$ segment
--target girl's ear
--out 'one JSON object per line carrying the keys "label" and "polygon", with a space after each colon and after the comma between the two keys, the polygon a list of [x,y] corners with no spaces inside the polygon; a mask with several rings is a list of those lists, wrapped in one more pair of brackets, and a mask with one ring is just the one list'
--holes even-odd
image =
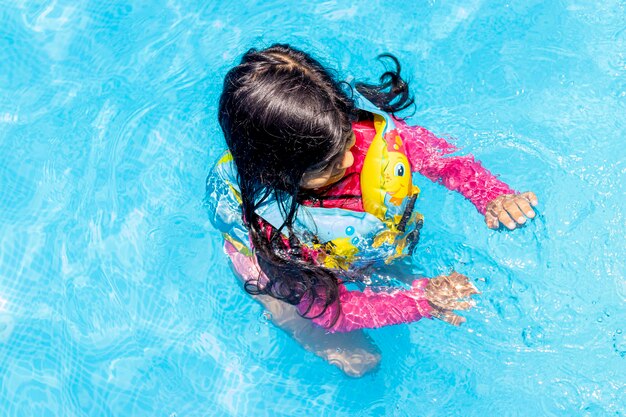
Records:
{"label": "girl's ear", "polygon": [[305,173],[302,178],[300,182],[301,188],[310,190],[322,187],[327,182],[330,177],[329,175],[324,175],[325,170],[322,171]]}

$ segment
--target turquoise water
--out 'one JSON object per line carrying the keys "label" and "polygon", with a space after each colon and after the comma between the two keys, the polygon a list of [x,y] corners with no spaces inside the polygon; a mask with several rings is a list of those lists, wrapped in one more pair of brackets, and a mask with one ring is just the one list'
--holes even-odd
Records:
{"label": "turquoise water", "polygon": [[[1,0],[0,19],[0,415],[4,416],[485,416],[626,416],[626,161],[626,1],[503,2],[483,0],[370,2],[332,1],[286,5],[276,2],[93,2],[64,0],[17,2]],[[482,293],[465,326],[457,329],[432,320],[369,332],[384,354],[379,372],[359,380],[350,379],[305,351],[267,321],[260,306],[249,299],[231,273],[202,204],[205,176],[224,146],[216,121],[216,103],[223,75],[246,48],[287,41],[312,52],[344,77],[372,78],[381,72],[374,56],[387,50],[400,57],[420,105],[411,121],[452,139],[517,189],[535,191],[540,198],[540,216],[529,226],[511,233],[489,231],[474,208],[460,196],[423,180],[419,209],[427,219],[414,263],[429,276],[454,269],[474,278]]]}

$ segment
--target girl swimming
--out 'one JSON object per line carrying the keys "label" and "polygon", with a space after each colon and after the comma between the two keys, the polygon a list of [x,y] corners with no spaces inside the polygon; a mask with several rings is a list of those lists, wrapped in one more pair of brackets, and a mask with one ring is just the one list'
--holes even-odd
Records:
{"label": "girl swimming", "polygon": [[[229,151],[221,157],[207,181],[207,202],[213,223],[224,234],[226,251],[246,289],[271,312],[274,321],[308,348],[355,377],[375,367],[381,355],[359,329],[411,322],[427,316],[459,326],[465,319],[453,312],[472,307],[471,296],[478,292],[465,276],[455,273],[430,279],[414,279],[405,288],[366,284],[379,280],[386,268],[413,253],[424,220],[416,209],[418,173],[465,195],[484,216],[488,227],[513,229],[535,216],[536,196],[532,193],[516,193],[469,156],[447,156],[455,147],[420,127],[411,127],[393,115],[413,105],[407,83],[400,77],[400,64],[392,55],[383,55],[395,64],[395,69],[382,74],[379,84],[337,82],[321,64],[306,53],[287,45],[277,44],[266,49],[246,51],[239,64],[227,73],[219,105],[219,120]],[[350,337],[339,335],[352,331]]]}

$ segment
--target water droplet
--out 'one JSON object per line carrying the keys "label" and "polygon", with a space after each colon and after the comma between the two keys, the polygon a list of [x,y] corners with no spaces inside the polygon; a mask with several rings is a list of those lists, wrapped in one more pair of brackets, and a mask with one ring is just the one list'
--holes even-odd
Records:
{"label": "water droplet", "polygon": [[259,322],[263,324],[267,324],[270,320],[271,322],[272,317],[271,313],[267,311],[264,311],[259,317]]}
{"label": "water droplet", "polygon": [[527,326],[522,332],[523,343],[529,347],[533,347],[541,344],[544,337],[543,330],[540,326]]}

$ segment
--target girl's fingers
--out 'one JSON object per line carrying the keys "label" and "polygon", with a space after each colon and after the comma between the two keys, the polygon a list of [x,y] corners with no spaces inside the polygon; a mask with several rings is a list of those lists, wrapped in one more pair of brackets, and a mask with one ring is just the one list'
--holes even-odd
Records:
{"label": "girl's fingers", "polygon": [[438,306],[447,310],[467,310],[475,306],[475,302],[471,301],[446,300],[446,302],[442,305],[438,305]]}
{"label": "girl's fingers", "polygon": [[431,305],[435,306],[443,310],[467,310],[472,308],[476,305],[474,300],[466,299],[471,295],[467,295],[465,298],[435,297],[431,296],[427,298]]}
{"label": "girl's fingers", "polygon": [[505,210],[509,213],[510,217],[517,223],[521,225],[526,222],[526,218],[522,211],[517,203],[518,198],[516,198],[506,202],[504,205]]}
{"label": "girl's fingers", "polygon": [[518,198],[516,201],[521,211],[523,212],[525,216],[529,218],[533,218],[535,217],[535,213],[531,206],[529,202],[526,198]]}
{"label": "girl's fingers", "polygon": [[474,294],[478,294],[479,292],[477,288],[472,284],[467,276],[458,273],[454,271],[448,276],[439,276],[433,279],[431,288],[435,290],[436,296],[442,299],[459,299],[466,298]]}
{"label": "girl's fingers", "polygon": [[451,311],[438,311],[438,315],[432,315],[437,318],[455,326],[459,326],[467,320],[465,318],[456,314]]}
{"label": "girl's fingers", "polygon": [[461,287],[466,285],[469,284],[469,278],[466,276],[455,271],[453,271],[448,277],[449,281],[456,287]]}
{"label": "girl's fingers", "polygon": [[476,306],[474,300],[468,299],[472,294],[465,294],[462,296],[445,296],[441,297],[433,296],[427,298],[433,304],[443,309],[450,310],[467,310]]}
{"label": "girl's fingers", "polygon": [[516,225],[516,224],[510,216],[506,210],[503,210],[498,213],[498,218],[500,222],[501,223],[506,226],[509,230],[511,230],[515,229]]}
{"label": "girl's fingers", "polygon": [[470,299],[471,295],[479,293],[477,289],[469,280],[466,276],[453,271],[449,276],[442,275],[435,277],[428,282],[426,289],[426,296],[433,310],[432,315],[435,316],[438,314],[443,317],[442,320],[446,317],[456,321],[459,317],[455,315],[450,315],[453,310],[467,310],[475,306],[475,301]]}
{"label": "girl's fingers", "polygon": [[467,285],[467,277],[455,272],[448,276],[439,276],[430,281],[430,291],[434,297],[440,300],[454,300],[459,298],[463,298],[464,290]]}
{"label": "girl's fingers", "polygon": [[469,280],[466,276],[453,272],[457,275],[451,276],[451,281],[455,288],[455,292],[456,298],[465,298],[470,296],[474,294],[479,294],[478,290]]}
{"label": "girl's fingers", "polygon": [[519,195],[509,194],[505,194],[498,197],[487,206],[487,211],[485,214],[485,220],[489,228],[496,229],[501,223],[511,231],[519,224],[524,224],[528,218],[534,218],[536,214],[532,207],[538,205],[538,200],[536,196],[533,192],[525,192]]}
{"label": "girl's fingers", "polygon": [[465,287],[464,286],[463,293],[463,297],[468,297],[472,295],[479,294],[480,294],[480,292],[474,284],[470,282],[469,281]]}
{"label": "girl's fingers", "polygon": [[488,228],[492,229],[496,229],[500,226],[498,225],[500,224],[496,215],[490,211],[485,212],[485,220]]}
{"label": "girl's fingers", "polygon": [[533,206],[537,206],[538,204],[538,200],[536,196],[533,192],[525,192],[519,195],[524,198]]}

